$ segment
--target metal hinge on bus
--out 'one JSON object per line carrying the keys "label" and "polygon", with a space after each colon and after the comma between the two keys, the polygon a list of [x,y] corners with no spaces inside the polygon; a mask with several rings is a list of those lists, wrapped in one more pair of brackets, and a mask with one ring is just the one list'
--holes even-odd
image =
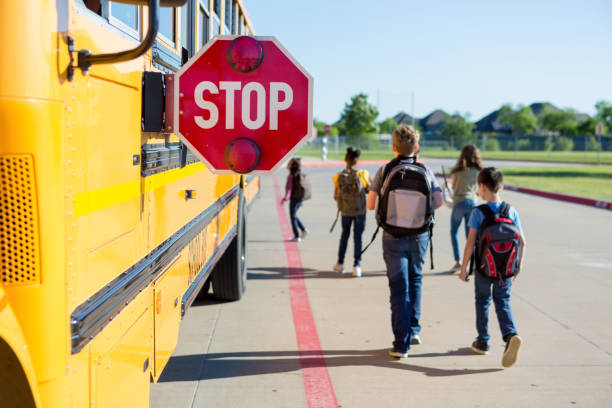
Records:
{"label": "metal hinge on bus", "polygon": [[[74,78],[74,73],[76,68],[80,68],[84,75],[87,75],[91,65],[85,62],[87,60],[84,57],[90,56],[92,54],[90,50],[85,49],[76,51],[74,45],[74,38],[70,36],[67,36],[67,42],[69,54],[70,62],[66,72],[68,81],[72,81]],[[77,62],[75,66],[75,53],[77,54],[76,59]]]}

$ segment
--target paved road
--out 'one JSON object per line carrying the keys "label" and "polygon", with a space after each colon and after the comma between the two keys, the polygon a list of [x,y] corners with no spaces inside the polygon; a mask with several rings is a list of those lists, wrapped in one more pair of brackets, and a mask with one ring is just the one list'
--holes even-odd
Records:
{"label": "paved road", "polygon": [[[503,196],[519,210],[529,245],[524,271],[513,287],[512,306],[524,346],[517,366],[503,370],[500,363],[503,346],[493,311],[491,315],[492,349],[488,356],[473,355],[468,347],[475,336],[473,296],[473,285],[463,283],[445,270],[452,265],[452,252],[448,235],[450,210],[440,208],[434,237],[435,269],[426,264],[423,300],[423,345],[412,348],[409,359],[399,362],[385,356],[392,339],[389,317],[388,292],[380,240],[369,249],[363,262],[364,276],[358,279],[334,274],[329,270],[335,261],[339,231],[328,232],[335,213],[330,179],[336,168],[310,168],[315,195],[300,212],[311,233],[299,246],[307,295],[326,366],[297,351],[305,346],[296,339],[296,329],[306,327],[303,315],[295,315],[296,284],[302,281],[288,266],[276,205],[274,177],[263,178],[262,195],[251,211],[249,222],[249,278],[247,294],[240,302],[224,303],[211,302],[195,304],[184,319],[177,348],[159,383],[152,386],[151,407],[291,407],[324,406],[325,380],[313,389],[303,380],[312,367],[327,369],[334,398],[341,407],[403,406],[448,407],[558,407],[567,406],[612,407],[612,296],[612,214],[607,211],[509,192]],[[370,213],[364,239],[369,239],[375,227]],[[286,173],[279,172],[278,181],[281,185]]]}

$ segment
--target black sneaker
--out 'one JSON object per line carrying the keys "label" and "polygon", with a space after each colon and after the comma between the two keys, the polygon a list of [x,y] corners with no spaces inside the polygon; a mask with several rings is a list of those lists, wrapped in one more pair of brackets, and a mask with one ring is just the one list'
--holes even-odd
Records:
{"label": "black sneaker", "polygon": [[522,342],[522,338],[517,335],[511,335],[506,344],[505,350],[503,354],[502,361],[502,366],[507,368],[511,367],[516,363]]}
{"label": "black sneaker", "polygon": [[488,354],[489,349],[489,345],[485,342],[481,342],[476,340],[472,344],[471,348],[475,353],[484,355]]}

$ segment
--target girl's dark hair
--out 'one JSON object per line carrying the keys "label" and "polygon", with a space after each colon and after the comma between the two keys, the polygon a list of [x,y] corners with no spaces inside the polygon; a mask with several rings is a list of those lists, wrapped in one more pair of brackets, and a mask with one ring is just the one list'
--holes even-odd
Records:
{"label": "girl's dark hair", "polygon": [[301,158],[299,157],[295,157],[291,159],[289,169],[291,174],[294,175],[300,172],[301,170]]}
{"label": "girl's dark hair", "polygon": [[359,159],[361,153],[360,149],[356,149],[350,146],[346,148],[345,162],[350,165],[354,165],[357,159]]}
{"label": "girl's dark hair", "polygon": [[475,168],[478,170],[482,170],[483,166],[481,157],[479,149],[474,144],[470,144],[463,147],[459,158],[454,168],[452,169],[451,174],[459,172],[471,168]]}

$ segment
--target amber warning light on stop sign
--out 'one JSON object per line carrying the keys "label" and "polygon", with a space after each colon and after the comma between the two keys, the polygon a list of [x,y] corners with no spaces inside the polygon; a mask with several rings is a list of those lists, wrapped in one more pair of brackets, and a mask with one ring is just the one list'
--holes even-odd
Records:
{"label": "amber warning light on stop sign", "polygon": [[274,37],[217,36],[174,75],[174,118],[175,130],[183,142],[215,173],[245,173],[268,174],[273,172],[310,138],[312,130],[312,99],[313,79],[301,65],[294,59]]}

